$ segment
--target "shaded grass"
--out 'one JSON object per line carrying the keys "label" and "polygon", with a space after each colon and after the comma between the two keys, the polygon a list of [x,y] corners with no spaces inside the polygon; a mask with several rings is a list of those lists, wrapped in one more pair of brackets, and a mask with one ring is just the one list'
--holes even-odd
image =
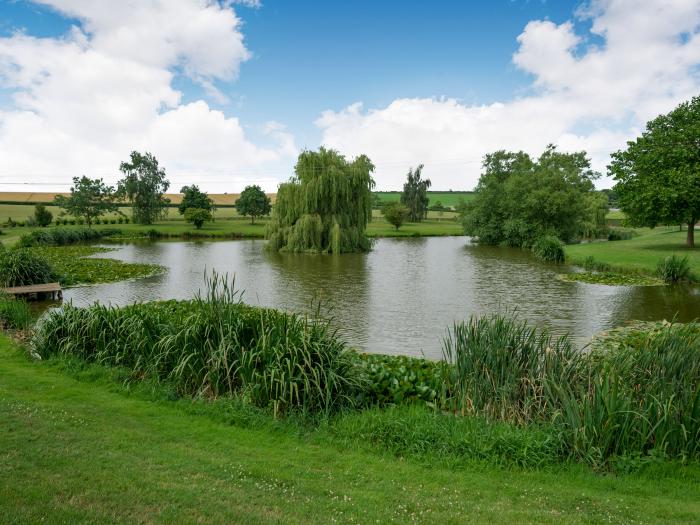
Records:
{"label": "shaded grass", "polygon": [[[634,475],[600,476],[576,467],[531,471],[499,468],[478,463],[449,467],[422,455],[413,460],[410,451],[384,453],[381,449],[367,450],[353,438],[342,444],[336,438],[300,433],[278,421],[257,429],[256,416],[250,416],[248,428],[229,425],[196,412],[212,405],[165,399],[120,387],[93,367],[82,372],[78,380],[59,370],[61,362],[30,363],[0,335],[0,498],[0,521],[62,523],[146,522],[159,523],[326,523],[333,522],[498,523],[697,522],[700,512],[698,493],[700,474],[695,467],[654,468]],[[385,421],[395,420],[400,429],[420,418],[420,413],[388,414]],[[382,428],[382,424],[371,421],[362,428]]]}

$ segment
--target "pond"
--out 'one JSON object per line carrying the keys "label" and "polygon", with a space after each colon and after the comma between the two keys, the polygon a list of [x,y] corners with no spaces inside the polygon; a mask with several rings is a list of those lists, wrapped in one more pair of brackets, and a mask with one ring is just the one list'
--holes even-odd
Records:
{"label": "pond", "polygon": [[596,332],[619,325],[630,319],[650,320],[673,319],[688,321],[700,315],[700,289],[693,287],[617,287],[560,281],[557,277],[566,267],[540,263],[524,250],[480,246],[470,243],[467,237],[434,237],[402,239],[378,239],[371,253],[346,255],[272,254],[265,249],[265,241],[253,240],[207,242],[163,242],[122,244],[108,256],[131,262],[157,263],[168,268],[166,273],[144,279],[66,290],[64,298],[80,306],[98,302],[120,305],[141,301],[191,298],[203,286],[205,270],[235,275],[236,287],[244,291],[245,302],[300,312],[310,312],[319,301],[324,311],[329,312],[344,339],[353,346],[363,351],[440,358],[442,339],[447,329],[454,321],[480,315],[516,309],[520,317],[558,334],[569,333],[581,346]]}

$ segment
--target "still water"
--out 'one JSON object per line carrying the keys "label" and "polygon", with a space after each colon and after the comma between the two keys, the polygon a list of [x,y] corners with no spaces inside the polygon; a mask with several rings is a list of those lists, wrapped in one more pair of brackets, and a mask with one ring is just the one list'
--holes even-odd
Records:
{"label": "still water", "polygon": [[107,255],[124,261],[155,263],[169,268],[165,274],[138,280],[65,290],[64,298],[79,306],[98,302],[120,305],[141,301],[191,298],[202,287],[204,272],[213,270],[235,276],[237,289],[244,290],[244,302],[308,313],[319,300],[324,310],[330,313],[344,340],[363,351],[440,358],[442,340],[448,325],[471,316],[517,309],[520,317],[560,334],[568,331],[581,346],[595,333],[621,324],[628,319],[655,320],[676,318],[684,322],[700,316],[700,289],[692,287],[619,287],[563,282],[555,276],[568,268],[536,262],[527,251],[474,245],[465,237],[378,239],[371,253],[338,256],[298,254],[273,254],[265,250],[265,241],[253,240],[206,242],[160,242],[117,245],[117,250]]}

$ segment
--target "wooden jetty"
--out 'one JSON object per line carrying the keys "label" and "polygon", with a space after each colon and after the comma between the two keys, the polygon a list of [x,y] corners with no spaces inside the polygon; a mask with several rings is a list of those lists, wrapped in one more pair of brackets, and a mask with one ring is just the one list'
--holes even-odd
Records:
{"label": "wooden jetty", "polygon": [[23,297],[29,299],[49,298],[58,300],[62,299],[62,289],[60,283],[56,282],[52,283],[48,283],[15,287],[10,287],[2,289],[5,293],[18,297]]}

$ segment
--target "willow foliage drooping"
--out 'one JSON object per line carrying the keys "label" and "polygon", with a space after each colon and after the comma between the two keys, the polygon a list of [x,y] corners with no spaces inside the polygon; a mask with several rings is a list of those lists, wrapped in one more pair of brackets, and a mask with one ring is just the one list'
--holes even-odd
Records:
{"label": "willow foliage drooping", "polygon": [[290,181],[279,186],[271,223],[268,230],[269,245],[271,249],[298,252],[304,251],[338,253],[368,251],[371,243],[366,235],[366,226],[371,218],[371,191],[375,184],[371,176],[374,166],[368,157],[361,155],[350,162],[334,150],[320,148],[319,152],[307,151],[300,154],[295,169],[295,175]]}

